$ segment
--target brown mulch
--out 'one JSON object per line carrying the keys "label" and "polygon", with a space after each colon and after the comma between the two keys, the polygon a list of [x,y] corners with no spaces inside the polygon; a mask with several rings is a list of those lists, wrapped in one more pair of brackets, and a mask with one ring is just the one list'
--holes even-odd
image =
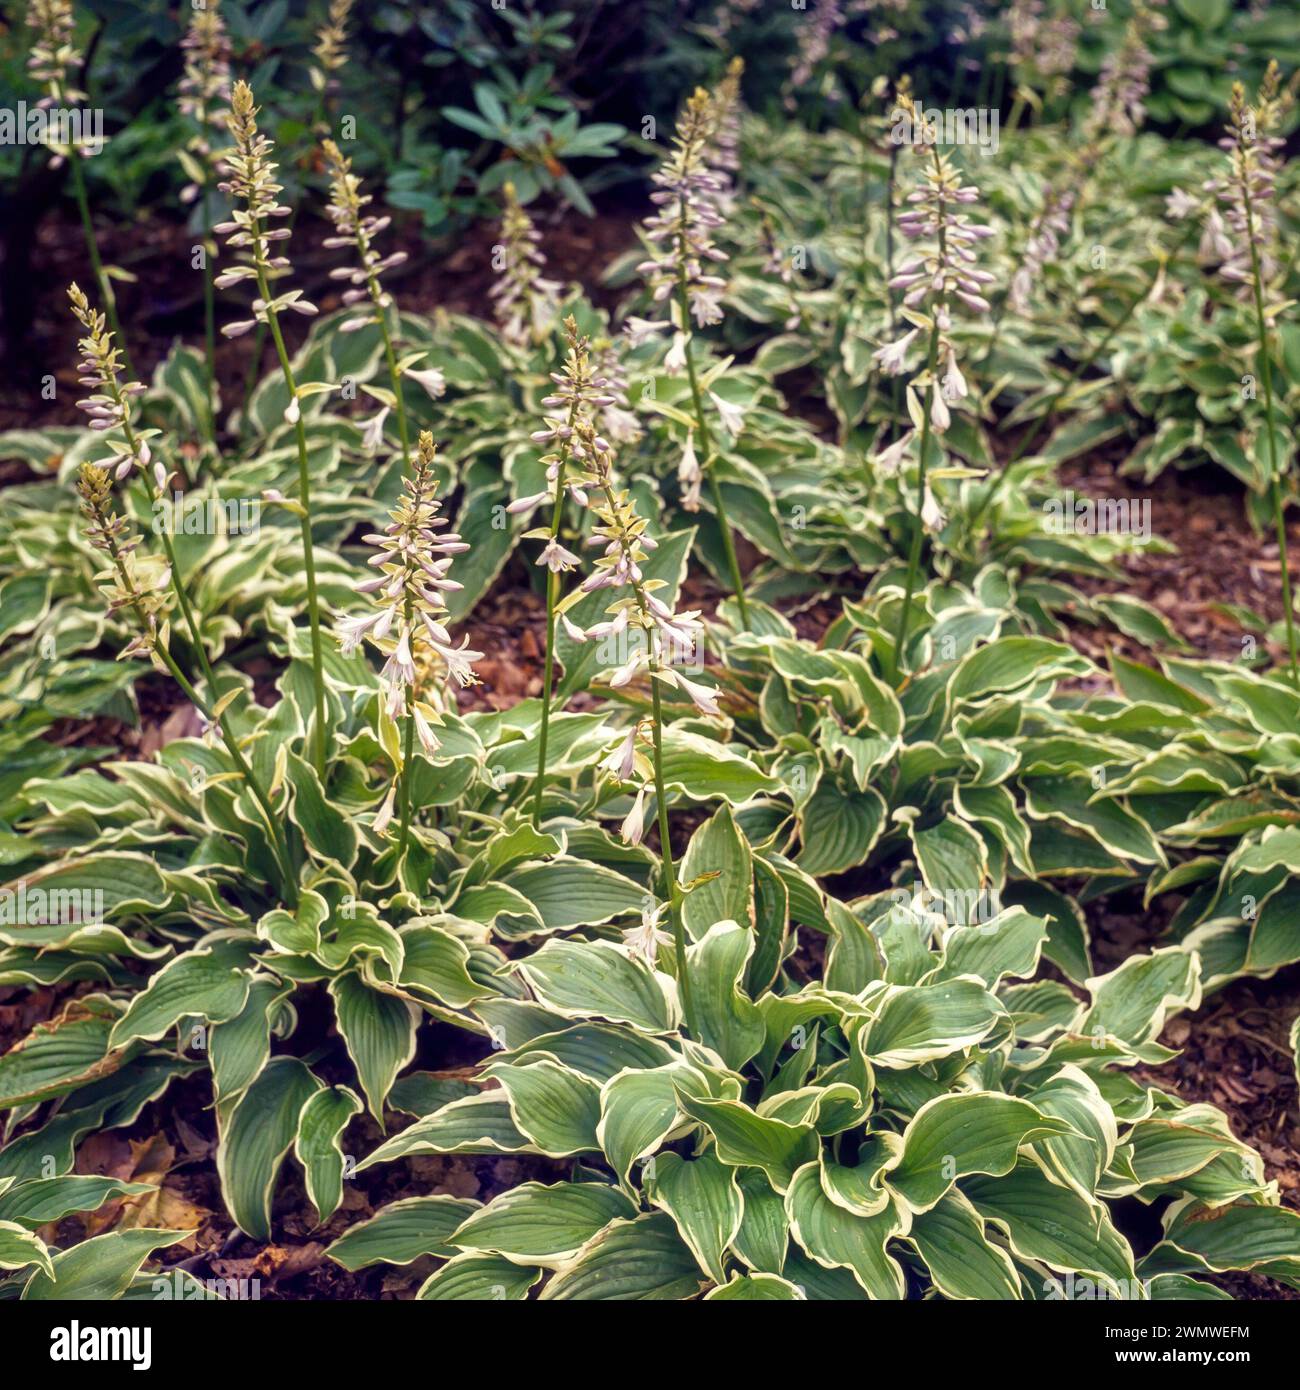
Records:
{"label": "brown mulch", "polygon": [[[1264,1161],[1266,1179],[1277,1183],[1282,1203],[1300,1212],[1300,1095],[1287,1035],[1300,1009],[1300,966],[1290,966],[1267,980],[1239,979],[1210,995],[1196,1013],[1179,1015],[1170,1020],[1158,1040],[1179,1054],[1164,1066],[1135,1068],[1134,1077],[1191,1103],[1210,1103],[1225,1111],[1234,1135],[1258,1149]],[[1113,970],[1135,952],[1170,944],[1161,932],[1179,904],[1174,894],[1143,910],[1140,893],[1116,894],[1086,906],[1097,973]],[[1216,1275],[1214,1279],[1240,1299],[1300,1300],[1300,1293],[1276,1282],[1247,1274]]]}
{"label": "brown mulch", "polygon": [[[1221,468],[1203,467],[1180,472],[1170,467],[1150,483],[1119,475],[1114,454],[1100,453],[1085,460],[1073,460],[1060,468],[1061,486],[1088,496],[1151,502],[1151,531],[1178,548],[1170,555],[1146,548],[1121,560],[1125,576],[1121,591],[1156,610],[1200,656],[1221,660],[1241,659],[1245,634],[1237,619],[1214,605],[1235,605],[1250,608],[1271,623],[1282,621],[1281,576],[1276,535],[1255,533],[1247,520],[1244,489]],[[1099,658],[1107,646],[1129,658],[1152,664],[1150,651],[1128,638],[1079,625],[1072,636],[1089,655]],[[1088,594],[1116,591],[1116,583],[1083,576],[1072,581]],[[1293,509],[1288,518],[1288,544],[1291,555],[1300,554],[1300,518]],[[1285,649],[1259,639],[1259,651],[1284,662]]]}

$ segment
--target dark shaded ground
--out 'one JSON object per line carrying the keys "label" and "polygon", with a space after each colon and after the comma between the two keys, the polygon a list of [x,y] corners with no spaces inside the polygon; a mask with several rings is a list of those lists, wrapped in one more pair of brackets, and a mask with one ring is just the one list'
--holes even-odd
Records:
{"label": "dark shaded ground", "polygon": [[[0,381],[0,429],[83,423],[73,404],[81,393],[75,382],[77,326],[67,306],[66,289],[74,279],[94,299],[94,283],[79,222],[48,217],[41,223],[33,263],[40,312]],[[151,218],[130,229],[102,223],[98,229],[103,260],[129,270],[138,281],[117,286],[119,314],[134,366],[146,380],[179,336],[201,345],[203,332],[202,276],[190,267],[195,236],[174,222]],[[497,277],[490,264],[498,227],[487,223],[436,246],[422,239],[417,222],[396,220],[379,247],[386,253],[403,248],[410,259],[385,274],[384,284],[412,311],[487,313],[487,291]],[[575,212],[536,213],[549,275],[563,283],[581,282],[594,302],[608,306],[616,296],[596,282],[600,270],[635,243],[635,225],[646,209],[623,196],[591,220]],[[327,272],[345,262],[346,252],[321,249],[322,240],[334,232],[329,224],[307,217],[297,222],[287,249],[295,270],[290,283],[326,312],[339,307],[340,285]],[[254,338],[225,339],[217,333],[216,362],[223,407],[227,412],[242,400]],[[250,294],[242,284],[217,296],[217,326],[246,317]],[[292,350],[305,336],[310,321],[288,313],[281,320]],[[56,376],[58,395],[52,400],[42,398],[41,383],[46,373]],[[270,339],[263,346],[263,372],[275,364]],[[231,260],[223,251],[216,260],[218,272]],[[7,340],[10,326],[0,324],[0,334]]]}
{"label": "dark shaded ground", "polygon": [[[429,1260],[400,1270],[385,1265],[352,1276],[321,1256],[330,1239],[393,1199],[436,1192],[486,1199],[524,1179],[562,1180],[566,1166],[535,1159],[459,1157],[418,1159],[361,1173],[346,1184],[344,1207],[320,1230],[291,1163],[276,1206],[277,1242],[264,1248],[233,1231],[217,1190],[207,1082],[181,1082],[129,1130],[95,1136],[79,1149],[78,1170],[149,1176],[164,1185],[166,1222],[195,1227],[194,1242],[165,1256],[201,1277],[258,1278],[262,1297],[337,1299],[410,1297],[431,1269]],[[1113,458],[1101,456],[1066,466],[1061,484],[1092,495],[1151,497],[1154,529],[1178,546],[1177,556],[1143,554],[1125,562],[1128,592],[1154,606],[1202,654],[1226,659],[1241,654],[1241,628],[1212,607],[1217,603],[1246,604],[1273,621],[1281,617],[1276,544],[1250,532],[1238,488],[1222,472],[1169,473],[1141,487],[1116,476]],[[1238,1135],[1258,1146],[1287,1203],[1300,1209],[1300,1115],[1285,1033],[1300,1006],[1300,975],[1294,967],[1269,981],[1239,981],[1212,997],[1194,1017],[1172,1020],[1162,1040],[1183,1050],[1174,1062],[1146,1079],[1191,1101],[1210,1101],[1226,1110]],[[0,380],[0,428],[73,423],[75,326],[63,309],[67,281],[91,284],[78,224],[50,219],[43,224],[34,261],[43,313],[22,348],[27,373]],[[105,227],[105,257],[142,274],[139,285],[122,287],[122,314],[138,367],[149,372],[179,332],[196,342],[202,319],[198,276],[158,275],[158,265],[186,266],[192,238],[177,226],[154,222],[124,233]],[[503,708],[540,691],[545,609],[521,561],[515,560],[466,625],[473,646],[485,652],[483,685],[467,693],[466,708]],[[429,248],[410,227],[389,235],[412,252],[410,262],[386,282],[412,310],[483,311],[495,228],[473,229],[451,246]],[[608,207],[591,223],[572,213],[542,224],[550,274],[584,283],[599,303],[611,300],[594,282],[601,268],[630,245],[640,208]],[[143,719],[140,731],[109,721],[57,726],[57,739],[116,745],[141,758],[192,727],[192,710],[177,703],[170,683],[148,677],[139,684]],[[1155,944],[1163,919],[1119,898],[1089,906],[1098,971],[1113,968],[1128,952]],[[0,990],[0,1053],[55,1011],[69,990]],[[304,220],[291,243],[299,283],[325,308],[332,307],[331,258],[318,247],[325,228]],[[422,1028],[417,1068],[454,1071],[479,1060],[482,1042],[441,1024]],[[219,373],[228,407],[242,393],[251,338],[218,346]],[[1144,648],[1081,625],[1074,639],[1096,657],[1106,644],[1148,661]],[[1296,1297],[1263,1280],[1229,1275],[1222,1282],[1241,1298]],[[826,604],[796,619],[800,634],[816,641],[836,610]],[[354,1122],[347,1144],[365,1154],[380,1140],[379,1128],[368,1118]],[[59,1234],[67,1240],[125,1218],[117,1204],[79,1232],[75,1218]],[[59,379],[57,401],[41,401],[34,385],[47,370]],[[813,939],[795,965],[815,971],[821,943]],[[706,585],[690,601],[710,613],[719,595]],[[314,1020],[323,1045],[337,1047],[326,1013]],[[238,313],[233,296],[219,321]],[[1084,579],[1085,590],[1116,588]],[[390,1134],[409,1117],[392,1115]]]}

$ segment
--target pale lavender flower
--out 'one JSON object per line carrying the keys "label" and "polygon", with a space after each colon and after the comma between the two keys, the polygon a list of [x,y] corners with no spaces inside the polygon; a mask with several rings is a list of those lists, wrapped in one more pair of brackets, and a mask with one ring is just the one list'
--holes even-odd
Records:
{"label": "pale lavender flower", "polygon": [[724,223],[716,202],[727,181],[706,163],[707,144],[714,131],[715,109],[708,92],[698,87],[685,105],[674,136],[672,153],[652,178],[658,189],[650,198],[659,210],[643,223],[643,233],[655,253],[636,268],[645,277],[655,303],[671,302],[673,322],[682,333],[689,325],[679,321],[678,290],[684,289],[691,316],[701,327],[721,320],[720,299],[727,285],[724,278],[713,273],[711,268],[727,258],[713,243],[713,233]]}
{"label": "pale lavender flower", "polygon": [[1133,136],[1146,121],[1146,100],[1150,86],[1150,74],[1154,59],[1147,45],[1147,34],[1166,26],[1164,16],[1140,3],[1135,8],[1120,45],[1103,60],[1097,83],[1093,90],[1091,110],[1084,124],[1084,134],[1091,143],[1110,135]]}
{"label": "pale lavender flower", "polygon": [[489,290],[489,296],[494,302],[494,313],[506,341],[519,347],[541,344],[553,330],[558,316],[562,285],[542,274],[546,259],[539,248],[541,235],[520,203],[513,183],[507,182],[503,189],[505,204],[501,226],[501,241],[494,249],[498,278]]}
{"label": "pale lavender flower", "polygon": [[459,685],[476,684],[472,663],[484,654],[469,650],[467,638],[456,648],[442,620],[447,611],[445,594],[461,587],[447,577],[455,555],[470,549],[457,533],[443,531],[449,525],[435,496],[435,448],[431,433],[421,432],[413,474],[403,479],[403,494],[383,531],[363,537],[376,551],[367,564],[379,573],[357,587],[370,596],[373,606],[369,612],[340,619],[334,628],[344,655],[369,642],[387,658],[380,674],[381,700],[390,717],[409,713],[423,749],[431,754],[439,745],[432,726],[442,719],[423,686],[422,669],[430,651]]}
{"label": "pale lavender flower", "polygon": [[1038,283],[1046,266],[1055,261],[1060,252],[1061,238],[1069,233],[1071,222],[1070,218],[1075,194],[1070,190],[1049,190],[1042,209],[1032,228],[1019,266],[1013,275],[1008,293],[1008,305],[1021,315],[1028,311],[1033,287]]}
{"label": "pale lavender flower", "polygon": [[1287,99],[1280,91],[1280,69],[1271,61],[1260,88],[1256,105],[1250,106],[1240,83],[1234,85],[1227,133],[1218,143],[1229,154],[1230,168],[1228,175],[1207,182],[1204,188],[1218,200],[1220,210],[1210,210],[1199,250],[1204,261],[1219,263],[1219,275],[1236,286],[1239,299],[1252,300],[1256,262],[1262,287],[1270,284],[1279,271],[1276,184],[1286,142],[1274,132]]}

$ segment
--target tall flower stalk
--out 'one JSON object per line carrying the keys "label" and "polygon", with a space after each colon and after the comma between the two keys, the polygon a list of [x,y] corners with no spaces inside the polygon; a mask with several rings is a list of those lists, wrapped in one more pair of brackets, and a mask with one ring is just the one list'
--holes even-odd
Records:
{"label": "tall flower stalk", "polygon": [[208,0],[204,7],[195,9],[181,46],[185,54],[184,72],[179,87],[178,108],[195,123],[196,132],[186,144],[183,163],[192,180],[182,192],[182,201],[198,201],[204,246],[205,396],[210,438],[215,442],[216,428],[214,263],[217,250],[211,236],[212,223],[210,202],[212,163],[211,137],[215,111],[230,83],[230,41],[219,8],[220,0]]}
{"label": "tall flower stalk", "polygon": [[233,87],[228,124],[235,144],[221,155],[231,174],[219,188],[237,201],[230,220],[213,229],[223,237],[239,263],[215,280],[220,288],[251,279],[258,291],[252,305],[254,318],[226,325],[222,331],[229,338],[243,335],[260,323],[269,326],[291,402],[285,415],[295,426],[299,469],[299,494],[296,507],[300,519],[310,627],[316,727],[312,760],[319,775],[324,776],[328,735],[318,592],[311,524],[310,474],[299,392],[278,317],[284,310],[311,317],[319,310],[303,298],[300,290],[287,290],[273,297],[270,285],[290,272],[288,256],[272,254],[272,244],[288,240],[289,228],[271,229],[267,223],[290,216],[292,209],[276,201],[283,187],[274,181],[275,164],[270,160],[272,142],[258,131],[253,91],[246,82],[237,81]]}
{"label": "tall flower stalk", "polygon": [[545,341],[553,332],[558,315],[561,287],[560,283],[543,275],[546,260],[539,247],[542,236],[519,201],[513,182],[508,182],[503,187],[504,207],[500,228],[500,240],[494,248],[494,263],[498,268],[498,277],[487,293],[493,302],[494,315],[506,341],[517,347],[535,346]]}
{"label": "tall flower stalk", "polygon": [[[339,88],[338,74],[347,64],[347,24],[355,0],[329,0],[325,21],[317,31],[309,77],[318,97],[308,126],[308,149],[312,150],[319,135],[330,133],[330,106]],[[267,330],[267,323],[258,323],[243,389],[243,412],[246,420],[247,408],[259,376]],[[296,210],[291,213],[287,227],[291,231],[296,220]]]}
{"label": "tall flower stalk", "polygon": [[543,428],[531,436],[534,441],[550,446],[540,461],[546,466],[547,491],[516,499],[506,510],[512,514],[523,514],[548,501],[551,505],[550,526],[525,533],[525,537],[546,540],[536,563],[546,569],[546,634],[538,762],[533,809],[533,824],[540,826],[546,771],[561,574],[577,565],[579,558],[560,544],[566,488],[583,503],[587,497],[565,476],[571,458],[583,459],[583,439],[592,429],[592,409],[611,404],[615,398],[599,393],[604,381],[592,375],[589,340],[579,335],[575,318],[567,316],[564,326],[568,349],[561,373],[551,374],[556,389],[541,402],[548,409]]}
{"label": "tall flower stalk", "polygon": [[[685,367],[691,394],[695,436],[704,457],[702,472],[707,478],[742,627],[749,629],[749,612],[732,531],[716,472],[717,454],[694,357],[692,323],[702,328],[722,321],[721,297],[727,282],[711,269],[728,258],[713,242],[713,234],[724,222],[718,201],[727,197],[731,174],[714,171],[706,161],[711,142],[717,137],[719,114],[726,122],[729,106],[738,100],[738,91],[720,104],[700,87],[688,99],[674,135],[672,152],[652,179],[660,190],[650,196],[659,209],[644,223],[644,233],[655,254],[637,268],[646,278],[655,303],[668,302],[675,336],[665,364],[670,371]],[[727,427],[740,428],[737,409],[709,392]]]}
{"label": "tall flower stalk", "polygon": [[1225,209],[1227,254],[1220,268],[1221,277],[1240,286],[1254,306],[1259,369],[1264,389],[1266,430],[1268,442],[1270,487],[1279,555],[1291,680],[1300,687],[1300,675],[1278,447],[1269,330],[1272,325],[1265,307],[1265,288],[1277,270],[1276,247],[1277,223],[1275,205],[1277,169],[1285,141],[1274,133],[1284,104],[1278,66],[1271,61],[1261,85],[1255,106],[1248,103],[1242,83],[1233,84],[1227,136],[1220,142],[1229,155],[1229,175],[1209,185]]}
{"label": "tall flower stalk", "polygon": [[1150,33],[1165,27],[1165,17],[1157,10],[1139,0],[1127,25],[1120,45],[1103,60],[1097,83],[1093,90],[1090,110],[1084,125],[1084,134],[1092,146],[1112,135],[1133,136],[1145,122],[1151,71],[1154,59],[1146,41]]}
{"label": "tall flower stalk", "polygon": [[439,370],[417,371],[411,369],[424,355],[423,351],[399,359],[388,313],[395,306],[391,295],[382,288],[381,277],[388,270],[408,260],[406,252],[398,251],[382,257],[374,246],[374,239],[389,227],[392,218],[365,213],[365,207],[373,200],[361,191],[361,183],[334,141],[327,139],[322,143],[331,178],[331,195],[326,211],[337,232],[323,243],[330,248],[349,247],[355,251],[357,264],[331,270],[331,278],[348,281],[351,287],[342,294],[346,305],[369,304],[372,313],[359,313],[341,324],[340,332],[355,332],[374,324],[380,329],[392,393],[383,395],[371,387],[365,388],[388,408],[396,411],[404,465],[411,460],[408,418],[402,388],[402,377],[409,374],[433,399],[445,393],[445,380]]}
{"label": "tall flower stalk", "polygon": [[[575,464],[570,484],[589,502],[594,520],[591,543],[600,549],[591,575],[558,606],[568,634],[576,641],[614,643],[622,660],[608,680],[612,688],[622,688],[643,673],[649,680],[651,701],[649,768],[656,803],[665,900],[688,1027],[699,1036],[688,972],[685,932],[681,911],[683,896],[673,859],[663,765],[663,687],[680,690],[702,714],[720,714],[714,690],[685,676],[678,666],[687,654],[697,652],[702,626],[698,609],[679,613],[657,595],[666,581],[646,579],[643,570],[647,555],[657,547],[628,492],[615,484],[611,446],[584,420],[575,427]],[[635,780],[645,721],[637,721],[602,766],[622,782]],[[565,612],[590,593],[610,591],[611,601],[601,622],[582,630],[568,619]],[[642,782],[621,831],[628,843],[641,842],[647,787]],[[659,913],[647,917],[651,933]]]}
{"label": "tall flower stalk", "polygon": [[[76,283],[68,289],[72,311],[86,333],[80,341],[79,382],[92,393],[78,403],[111,452],[104,461],[84,464],[77,485],[92,544],[110,557],[111,570],[104,578],[111,611],[128,608],[135,613],[141,628],[121,656],[147,656],[157,668],[170,674],[210,727],[218,730],[233,761],[263,813],[283,878],[282,889],[288,900],[296,900],[295,877],[285,834],[265,791],[245,757],[225,711],[231,697],[221,697],[195,615],[184,586],[166,514],[168,470],[151,456],[150,441],[158,432],[136,429],[130,401],[145,389],[140,383],[121,381],[121,356],[102,312],[94,311]],[[158,529],[166,557],[166,565],[144,564],[136,558],[137,541],[124,517],[116,516],[112,503],[112,482],[128,480],[137,474],[151,509],[163,519]],[[209,692],[206,700],[186,677],[171,655],[165,593],[171,587]]]}
{"label": "tall flower stalk", "polygon": [[[45,89],[39,105],[43,108],[70,107],[87,99],[87,94],[74,85],[71,71],[82,62],[82,55],[75,42],[75,20],[71,0],[28,0],[27,23],[36,32],[27,62],[29,74]],[[115,296],[98,248],[82,163],[91,152],[81,145],[65,147],[51,144],[52,155],[51,164],[56,167],[66,160],[71,170],[74,192],[97,291],[127,369],[134,376],[129,353],[118,316]]]}
{"label": "tall flower stalk", "polygon": [[391,720],[406,719],[402,762],[372,825],[377,834],[384,835],[396,815],[400,817],[397,849],[399,861],[408,848],[413,808],[409,781],[416,739],[425,753],[432,756],[440,745],[434,727],[443,721],[422,676],[430,652],[461,687],[478,683],[471,664],[484,654],[469,650],[467,638],[456,648],[444,624],[447,611],[445,595],[463,587],[448,576],[454,556],[470,549],[457,533],[444,530],[449,524],[436,497],[436,449],[431,432],[420,433],[413,471],[403,479],[403,493],[383,531],[364,537],[377,550],[367,563],[380,572],[358,588],[373,597],[371,612],[341,621],[335,628],[345,655],[367,641],[386,657],[381,673],[381,698],[384,712]]}
{"label": "tall flower stalk", "polygon": [[961,174],[947,154],[942,154],[909,95],[899,98],[900,109],[920,129],[922,158],[929,160],[922,186],[908,195],[909,208],[897,217],[898,229],[907,239],[926,243],[925,249],[903,262],[889,288],[904,291],[901,314],[913,327],[872,354],[883,372],[896,376],[904,371],[912,344],[924,333],[927,341],[925,367],[907,384],[907,408],[913,427],[878,457],[877,466],[896,468],[918,434],[918,511],[913,524],[903,602],[893,653],[894,676],[901,673],[925,530],[940,530],[946,521],[927,485],[931,434],[944,434],[951,422],[951,407],[969,395],[952,337],[953,315],[959,305],[982,316],[992,309],[983,292],[995,277],[977,267],[976,243],[993,234],[988,226],[972,222],[958,209],[978,202],[979,188],[961,183]]}
{"label": "tall flower stalk", "polygon": [[354,0],[330,0],[326,21],[317,32],[313,53],[315,60],[309,71],[311,82],[319,97],[317,113],[313,123],[313,131],[321,120],[329,98],[338,88],[337,74],[346,64],[347,23],[354,5]]}

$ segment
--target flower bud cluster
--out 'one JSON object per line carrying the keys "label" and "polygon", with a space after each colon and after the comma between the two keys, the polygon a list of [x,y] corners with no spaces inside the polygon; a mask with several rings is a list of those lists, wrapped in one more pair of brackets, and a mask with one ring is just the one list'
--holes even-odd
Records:
{"label": "flower bud cluster", "polygon": [[1084,125],[1084,134],[1091,143],[1109,134],[1132,137],[1146,121],[1145,103],[1150,87],[1150,73],[1155,60],[1146,42],[1150,32],[1165,28],[1165,16],[1138,1],[1119,46],[1104,59],[1092,97],[1091,109]]}
{"label": "flower bud cluster", "polygon": [[430,431],[419,435],[417,456],[412,475],[403,479],[403,493],[383,531],[364,537],[377,551],[367,563],[379,573],[358,587],[358,591],[373,596],[373,611],[341,620],[336,629],[345,656],[367,641],[386,656],[381,676],[386,711],[395,718],[404,711],[412,716],[422,748],[431,755],[440,745],[432,727],[439,719],[438,711],[424,700],[418,677],[421,645],[431,649],[451,677],[462,687],[479,683],[471,664],[484,653],[468,650],[468,638],[455,647],[445,625],[447,607],[445,595],[464,587],[448,576],[455,556],[470,550],[459,534],[444,530],[449,524],[436,497],[435,446]]}
{"label": "flower bud cluster", "polygon": [[146,657],[160,670],[166,670],[158,651],[167,647],[169,633],[166,612],[170,570],[165,564],[150,559],[140,560],[135,553],[139,537],[132,534],[125,518],[118,515],[112,506],[112,478],[106,466],[87,461],[81,465],[76,487],[85,523],[85,534],[93,547],[109,556],[110,566],[96,578],[111,614],[129,608],[139,621],[140,629],[119,654],[119,659]]}
{"label": "flower bud cluster", "polygon": [[291,216],[291,208],[277,201],[283,186],[274,181],[275,164],[269,159],[273,143],[258,131],[253,91],[242,79],[234,84],[227,121],[235,144],[219,154],[230,174],[218,187],[237,202],[230,219],[213,229],[235,253],[239,264],[216,277],[216,287],[225,288],[245,280],[257,281],[259,294],[253,301],[253,319],[227,324],[222,331],[226,337],[236,337],[251,331],[257,322],[268,323],[271,316],[287,310],[306,316],[316,316],[318,308],[301,297],[301,291],[291,290],[268,300],[263,295],[270,283],[287,275],[292,268],[287,255],[272,255],[272,244],[287,241],[291,233],[287,227],[269,228],[266,223]]}
{"label": "flower bud cluster", "polygon": [[316,90],[323,93],[333,90],[337,85],[336,73],[346,64],[347,56],[345,46],[347,37],[346,25],[355,0],[330,0],[327,22],[317,31],[317,40],[312,52],[317,62],[310,70],[311,81]]}
{"label": "flower bud cluster", "polygon": [[408,260],[407,252],[399,251],[383,257],[374,248],[372,240],[391,225],[391,217],[366,213],[365,208],[373,199],[361,191],[361,180],[352,171],[351,163],[332,139],[325,139],[322,145],[330,175],[330,199],[325,210],[337,233],[325,239],[323,244],[330,249],[346,247],[356,251],[356,265],[331,269],[330,279],[348,281],[350,286],[341,296],[344,304],[349,306],[370,301],[374,311],[348,320],[340,325],[340,332],[353,332],[382,321],[383,312],[392,305],[392,297],[380,284],[382,274]]}
{"label": "flower bud cluster", "polygon": [[1016,313],[1023,314],[1028,311],[1033,288],[1040,278],[1046,266],[1054,262],[1060,253],[1061,238],[1069,233],[1075,197],[1073,190],[1048,189],[1042,209],[1031,230],[1020,265],[1012,276],[1007,299],[1008,304]]}
{"label": "flower bud cluster", "polygon": [[1220,144],[1229,156],[1229,172],[1223,177],[1208,181],[1203,187],[1220,203],[1208,215],[1200,247],[1202,260],[1219,262],[1219,274],[1238,288],[1239,298],[1252,299],[1256,265],[1262,287],[1270,283],[1279,270],[1276,183],[1286,141],[1274,133],[1293,96],[1282,90],[1278,64],[1270,61],[1253,107],[1248,101],[1241,83],[1234,84],[1230,105],[1230,120]]}
{"label": "flower bud cluster", "polygon": [[[700,327],[715,324],[722,320],[721,298],[727,282],[712,269],[728,257],[713,243],[713,233],[724,223],[718,200],[729,188],[729,179],[709,166],[706,155],[716,130],[717,104],[706,90],[698,87],[687,101],[674,134],[673,150],[652,179],[658,190],[650,196],[658,210],[643,223],[644,236],[654,249],[651,257],[638,265],[638,273],[645,276],[655,302],[672,301],[674,318],[678,312],[675,296],[680,286],[684,286],[691,316]],[[689,325],[678,322],[677,328],[684,332]]]}
{"label": "flower bud cluster", "polygon": [[[888,285],[904,291],[903,315],[913,327],[872,354],[884,373],[897,376],[906,369],[911,347],[926,329],[933,340],[938,389],[930,391],[929,414],[931,428],[942,434],[952,421],[949,407],[970,394],[959,366],[951,332],[957,304],[983,318],[992,310],[983,290],[995,277],[978,267],[977,244],[993,234],[990,226],[972,221],[963,210],[979,202],[979,189],[964,183],[949,154],[940,152],[910,96],[900,95],[899,105],[925,137],[919,149],[927,161],[922,186],[908,195],[908,208],[896,219],[899,231],[910,240],[921,243],[923,248],[903,262]],[[918,394],[933,383],[929,364],[908,386],[908,407],[915,427],[920,428],[923,416]],[[912,437],[905,433],[877,463],[896,466]]]}
{"label": "flower bud cluster", "polygon": [[539,247],[541,235],[519,201],[513,183],[507,182],[503,189],[505,204],[500,231],[498,278],[487,293],[494,302],[494,313],[506,341],[518,347],[541,344],[554,329],[562,288],[560,283],[542,275],[546,260]]}
{"label": "flower bud cluster", "polygon": [[[128,478],[135,469],[145,470],[151,461],[149,439],[156,431],[137,432],[132,426],[131,399],[146,389],[141,383],[119,381],[123,357],[106,325],[105,314],[91,308],[86,295],[75,282],[69,287],[68,295],[74,316],[86,332],[79,340],[78,384],[89,388],[92,393],[77,402],[77,407],[88,416],[90,428],[105,435],[105,444],[112,451],[109,457],[98,461],[118,482]],[[160,491],[166,487],[167,474],[161,463],[154,463],[153,484]]]}

